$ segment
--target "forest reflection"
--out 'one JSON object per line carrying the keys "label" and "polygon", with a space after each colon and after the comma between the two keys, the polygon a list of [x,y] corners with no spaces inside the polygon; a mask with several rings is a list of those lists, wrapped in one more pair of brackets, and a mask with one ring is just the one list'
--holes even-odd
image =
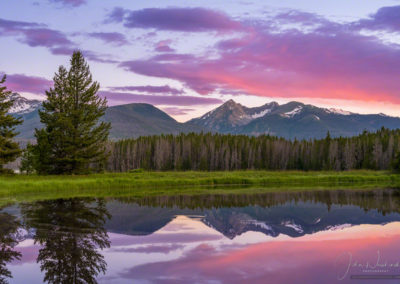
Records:
{"label": "forest reflection", "polygon": [[110,243],[107,232],[104,227],[106,220],[111,217],[106,208],[104,200],[84,199],[70,199],[66,200],[43,201],[32,204],[23,204],[21,208],[26,227],[35,229],[34,239],[35,243],[41,246],[36,262],[40,263],[40,268],[44,275],[43,281],[49,283],[96,283],[96,277],[101,273],[106,273],[107,264],[99,251],[110,246]]}
{"label": "forest reflection", "polygon": [[143,198],[131,198],[127,197],[114,199],[124,203],[136,203],[141,206],[186,208],[191,209],[204,209],[228,207],[238,207],[253,206],[270,207],[284,204],[289,202],[300,203],[298,202],[319,203],[325,204],[329,210],[333,204],[340,205],[352,205],[360,207],[367,211],[374,209],[383,214],[395,212],[400,212],[400,189],[379,189],[377,190],[332,190],[310,191],[269,193],[257,194],[218,194],[196,195],[158,196],[151,196]]}
{"label": "forest reflection", "polygon": [[7,213],[0,213],[0,284],[8,283],[8,280],[13,277],[10,271],[6,265],[11,262],[15,260],[19,260],[21,257],[21,253],[14,250],[15,247],[18,243],[19,237],[18,230],[21,225],[19,221],[16,217],[11,215]]}

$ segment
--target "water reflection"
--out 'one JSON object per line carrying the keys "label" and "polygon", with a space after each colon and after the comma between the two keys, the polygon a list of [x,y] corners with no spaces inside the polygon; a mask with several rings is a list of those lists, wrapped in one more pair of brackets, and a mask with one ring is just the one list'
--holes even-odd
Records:
{"label": "water reflection", "polygon": [[98,249],[103,249],[110,246],[110,242],[107,233],[104,227],[106,221],[110,216],[105,206],[105,201],[96,201],[89,199],[71,199],[69,200],[43,201],[32,204],[26,204],[21,206],[23,216],[27,227],[35,230],[34,241],[41,246],[37,258],[41,271],[44,271],[44,277],[43,281],[49,283],[96,283],[96,276],[100,273],[105,273],[107,264]]}
{"label": "water reflection", "polygon": [[16,217],[11,215],[7,213],[0,213],[0,284],[8,283],[9,278],[13,278],[12,277],[11,271],[5,266],[9,263],[15,260],[19,260],[21,256],[21,253],[14,250],[14,248],[18,242],[18,231],[20,224]]}
{"label": "water reflection", "polygon": [[[13,241],[6,246],[16,253],[13,260],[9,258],[0,264],[14,275],[13,283],[133,283],[200,283],[213,281],[219,283],[322,283],[359,283],[350,278],[355,275],[400,275],[400,195],[398,190],[379,190],[375,191],[339,191],[307,192],[249,195],[221,195],[132,198],[114,199],[79,199],[44,201],[5,208],[2,213],[7,215],[6,220],[15,220],[13,229],[4,229],[3,235],[14,236]],[[392,264],[379,272],[365,268],[367,263],[376,265]],[[14,237],[18,231],[26,232],[22,239]]]}
{"label": "water reflection", "polygon": [[[139,199],[120,199],[116,201],[109,202],[107,206],[114,217],[107,225],[111,231],[129,234],[150,234],[166,225],[177,215],[200,215],[204,216],[201,220],[208,226],[217,230],[231,239],[248,231],[258,231],[275,237],[281,234],[297,237],[329,229],[362,224],[381,224],[399,220],[400,206],[400,193],[396,190],[378,190],[376,191],[334,191],[256,194],[257,195],[215,195],[160,197],[151,197]],[[131,222],[123,225],[119,222]]]}

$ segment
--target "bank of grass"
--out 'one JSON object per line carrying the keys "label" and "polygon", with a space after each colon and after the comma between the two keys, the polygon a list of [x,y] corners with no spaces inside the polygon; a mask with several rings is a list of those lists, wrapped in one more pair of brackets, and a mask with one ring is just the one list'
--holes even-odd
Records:
{"label": "bank of grass", "polygon": [[79,176],[48,176],[22,175],[0,176],[0,199],[4,202],[14,201],[18,202],[45,199],[80,197],[117,197],[124,196],[141,197],[159,195],[180,195],[237,193],[241,194],[245,193],[249,194],[254,193],[292,191],[343,189],[368,189],[400,187],[400,175],[389,172],[381,171],[315,172],[287,171],[243,171],[221,172],[199,172],[195,171],[179,172],[157,172],[138,171],[129,173],[110,173]]}

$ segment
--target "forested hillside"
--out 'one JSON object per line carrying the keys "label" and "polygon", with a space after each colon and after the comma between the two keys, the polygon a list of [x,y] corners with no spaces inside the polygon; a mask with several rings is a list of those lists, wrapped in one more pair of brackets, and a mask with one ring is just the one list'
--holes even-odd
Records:
{"label": "forested hillside", "polygon": [[110,171],[126,171],[139,168],[155,170],[204,170],[208,171],[223,170],[255,169],[278,170],[337,170],[366,169],[383,170],[392,168],[393,161],[400,148],[400,130],[390,130],[384,128],[374,133],[365,132],[358,136],[346,138],[331,138],[329,134],[325,139],[315,140],[288,140],[271,136],[259,136],[208,134],[190,134],[153,136],[122,140],[109,144],[110,155],[106,168]]}

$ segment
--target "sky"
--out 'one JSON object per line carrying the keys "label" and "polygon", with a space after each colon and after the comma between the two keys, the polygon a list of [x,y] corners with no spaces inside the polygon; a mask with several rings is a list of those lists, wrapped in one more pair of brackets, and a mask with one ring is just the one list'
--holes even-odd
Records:
{"label": "sky", "polygon": [[201,0],[195,1],[159,0],[135,1],[113,0],[0,0],[0,74],[7,74],[6,87],[28,98],[45,99],[45,93],[52,85],[52,78],[60,65],[69,66],[69,59],[74,50],[82,50],[89,64],[94,78],[101,86],[99,95],[107,98],[109,106],[137,102],[154,104],[181,122],[201,115],[230,99],[249,107],[258,106],[273,101],[285,103],[293,100],[322,107],[342,109],[360,113],[382,113],[400,117],[400,0],[276,0],[262,1],[240,0]]}

